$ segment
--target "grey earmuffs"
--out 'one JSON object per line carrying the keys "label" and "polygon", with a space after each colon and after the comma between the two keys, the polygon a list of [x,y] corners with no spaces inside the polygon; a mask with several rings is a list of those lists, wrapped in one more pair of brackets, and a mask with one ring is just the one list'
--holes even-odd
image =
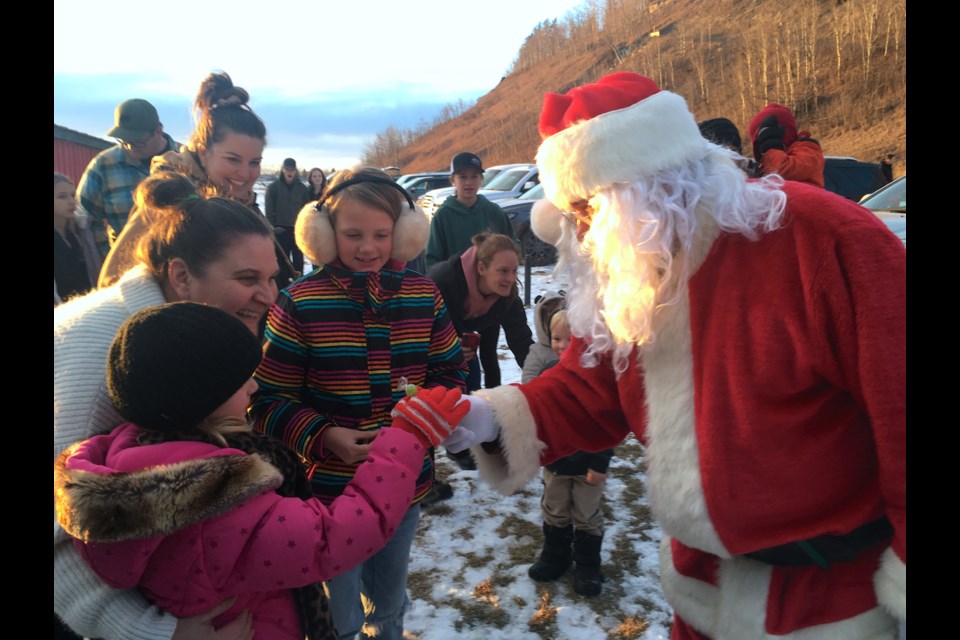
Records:
{"label": "grey earmuffs", "polygon": [[337,256],[335,234],[329,211],[325,204],[328,199],[350,186],[361,183],[370,182],[388,185],[400,191],[404,196],[409,207],[404,209],[394,226],[391,258],[403,262],[407,262],[418,256],[425,248],[429,233],[429,220],[421,208],[417,206],[408,192],[401,186],[389,179],[372,176],[360,176],[343,182],[326,192],[320,200],[306,204],[299,212],[295,227],[295,238],[297,246],[312,264],[318,266],[333,262]]}

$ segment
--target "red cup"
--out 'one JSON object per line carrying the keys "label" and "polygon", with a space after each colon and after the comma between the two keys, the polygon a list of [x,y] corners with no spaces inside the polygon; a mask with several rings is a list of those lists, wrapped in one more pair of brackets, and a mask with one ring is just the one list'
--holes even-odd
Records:
{"label": "red cup", "polygon": [[461,341],[464,346],[469,349],[474,351],[478,348],[480,340],[480,333],[469,331],[471,332],[465,332],[461,337]]}

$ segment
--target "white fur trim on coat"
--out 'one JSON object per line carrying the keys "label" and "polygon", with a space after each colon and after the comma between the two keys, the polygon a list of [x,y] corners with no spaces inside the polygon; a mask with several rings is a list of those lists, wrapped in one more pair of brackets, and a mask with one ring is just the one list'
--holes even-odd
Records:
{"label": "white fur trim on coat", "polygon": [[563,210],[569,210],[572,202],[587,199],[601,189],[618,182],[631,183],[641,177],[703,157],[707,153],[708,143],[702,136],[684,98],[668,91],[661,91],[628,107],[602,114],[569,127],[545,139],[539,147],[536,159],[545,196]]}
{"label": "white fur trim on coat", "polygon": [[500,427],[501,453],[489,454],[480,446],[474,446],[471,450],[477,462],[479,477],[502,495],[510,495],[520,490],[540,472],[540,455],[546,445],[537,438],[536,424],[525,397],[515,384],[473,392],[488,402],[493,412],[495,421]]}
{"label": "white fur trim on coat", "polygon": [[902,621],[906,621],[906,566],[894,552],[892,548],[887,548],[881,557],[881,563],[879,569],[874,575],[874,585],[879,603],[892,615]]}
{"label": "white fur trim on coat", "polygon": [[[316,266],[333,262],[337,256],[335,235],[329,212],[325,206],[319,212],[315,208],[315,202],[305,204],[298,215],[295,227],[295,240],[298,247],[311,263]],[[415,205],[414,209],[405,206],[394,227],[392,252],[390,257],[401,262],[407,262],[417,257],[426,247],[430,225],[429,220],[421,208]]]}

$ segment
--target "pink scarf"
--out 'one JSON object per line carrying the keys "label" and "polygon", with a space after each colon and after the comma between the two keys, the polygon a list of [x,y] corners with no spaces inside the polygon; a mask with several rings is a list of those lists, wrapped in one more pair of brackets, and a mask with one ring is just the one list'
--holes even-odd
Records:
{"label": "pink scarf", "polygon": [[485,315],[500,297],[495,294],[484,296],[479,292],[477,280],[478,276],[475,246],[472,246],[461,254],[461,264],[467,284],[468,292],[464,306],[464,319],[470,319]]}

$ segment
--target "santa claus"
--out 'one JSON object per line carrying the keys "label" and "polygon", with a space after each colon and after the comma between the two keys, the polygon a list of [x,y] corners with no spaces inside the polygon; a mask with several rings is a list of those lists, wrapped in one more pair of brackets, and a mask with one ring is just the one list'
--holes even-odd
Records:
{"label": "santa claus", "polygon": [[470,415],[445,445],[452,450],[473,449],[481,478],[506,494],[531,482],[542,465],[575,451],[613,448],[632,432],[645,446],[649,500],[663,532],[660,571],[663,590],[675,613],[671,637],[737,640],[760,638],[846,639],[895,638],[906,616],[905,333],[905,247],[871,212],[823,189],[773,176],[747,180],[728,151],[703,139],[684,99],[638,74],[619,72],[561,94],[546,94],[538,126],[543,140],[536,157],[546,197],[533,212],[535,233],[556,245],[573,281],[566,298],[574,341],[558,365],[529,383],[475,392]]}

